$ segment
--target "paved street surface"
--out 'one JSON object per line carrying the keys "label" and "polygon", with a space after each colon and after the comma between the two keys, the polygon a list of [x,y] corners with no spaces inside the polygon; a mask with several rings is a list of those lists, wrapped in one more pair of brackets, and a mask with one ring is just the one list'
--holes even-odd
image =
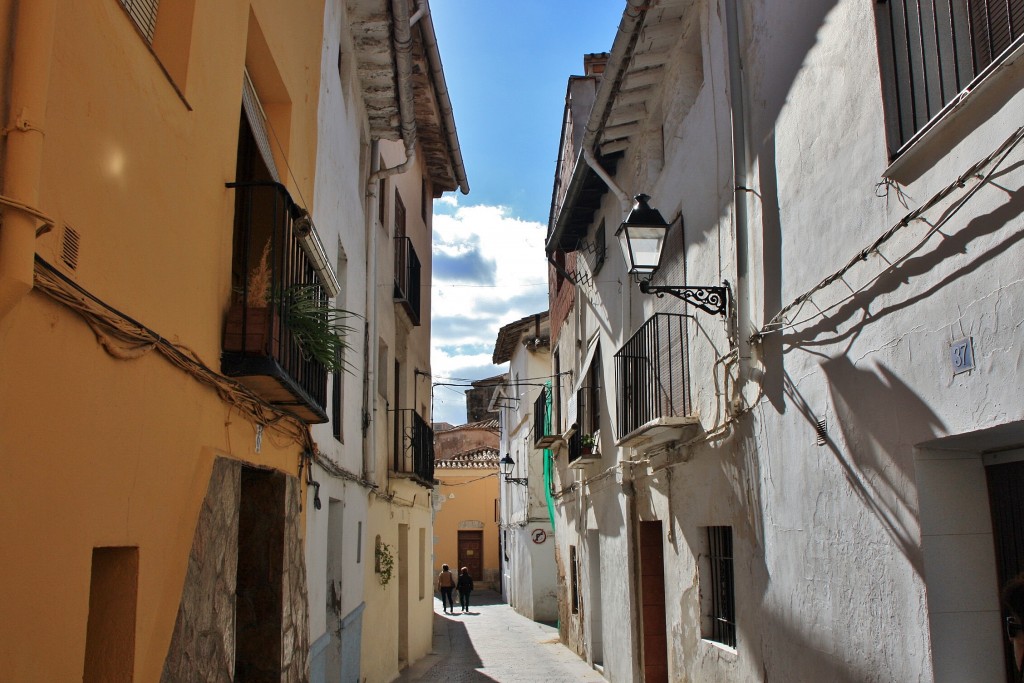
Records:
{"label": "paved street surface", "polygon": [[456,599],[456,614],[443,614],[440,599],[434,598],[434,615],[433,652],[403,672],[395,682],[485,683],[491,681],[499,683],[552,683],[605,682],[604,678],[574,653],[559,642],[557,628],[532,621],[518,614],[493,591],[473,591],[469,614],[463,614]]}

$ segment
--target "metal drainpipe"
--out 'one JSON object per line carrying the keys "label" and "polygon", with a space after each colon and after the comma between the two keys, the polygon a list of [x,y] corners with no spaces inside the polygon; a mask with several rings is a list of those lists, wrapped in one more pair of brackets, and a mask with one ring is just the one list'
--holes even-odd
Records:
{"label": "metal drainpipe", "polygon": [[394,47],[396,55],[396,67],[398,86],[399,112],[406,157],[405,161],[390,168],[378,169],[371,175],[369,182],[374,183],[380,179],[405,172],[415,163],[417,130],[414,108],[414,97],[412,81],[412,36],[408,4],[407,0],[391,0],[394,23]]}
{"label": "metal drainpipe", "polygon": [[739,41],[740,19],[736,0],[725,0],[732,122],[734,166],[734,201],[736,218],[735,229],[737,277],[736,290],[736,332],[739,357],[738,369],[739,373],[738,396],[742,396],[743,389],[749,378],[751,347],[749,340],[750,321],[749,266],[749,223],[746,190],[749,180],[747,143],[748,139],[745,109],[745,97]]}
{"label": "metal drainpipe", "polygon": [[[11,91],[7,133],[6,155],[3,170],[3,191],[7,197],[30,207],[38,204],[44,141],[46,103],[49,87],[56,8],[57,0],[23,0],[17,4],[11,77]],[[22,210],[7,207],[3,213],[3,224],[0,230],[0,320],[6,317],[22,298],[32,289],[33,281],[37,219]]]}
{"label": "metal drainpipe", "polygon": [[[375,483],[376,444],[375,429],[376,415],[376,402],[374,389],[375,371],[377,364],[377,308],[376,304],[377,252],[377,220],[383,218],[378,215],[379,202],[377,195],[378,183],[374,181],[368,183],[367,195],[369,202],[369,214],[366,228],[367,232],[366,258],[367,286],[365,294],[366,334],[364,353],[363,419],[368,425],[363,441],[364,445],[363,463],[364,479]],[[375,140],[371,144],[371,177],[380,165],[379,142]]]}

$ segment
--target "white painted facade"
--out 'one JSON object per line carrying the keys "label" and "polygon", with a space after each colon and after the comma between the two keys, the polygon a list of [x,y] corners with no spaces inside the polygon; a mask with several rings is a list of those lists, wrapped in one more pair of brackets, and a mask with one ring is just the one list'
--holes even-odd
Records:
{"label": "white painted facade", "polygon": [[[424,44],[436,44],[426,2],[417,3],[424,10],[413,25],[411,3],[382,0],[326,0],[321,57],[317,169],[312,216],[327,259],[342,287],[334,305],[352,312],[345,359],[351,371],[332,375],[327,407],[331,422],[311,428],[319,452],[303,472],[310,484],[304,507],[306,522],[306,566],[309,596],[310,681],[389,680],[429,652],[432,641],[432,478],[418,456],[427,454],[432,438],[429,432],[431,220],[433,195],[458,188],[468,192],[457,144],[450,105],[437,89],[444,76],[413,85],[413,62],[441,64]],[[407,88],[403,92],[401,59],[391,42],[398,33],[409,34],[418,52],[409,58]],[[412,105],[420,100],[446,103],[446,112],[420,111]],[[407,242],[418,258],[418,269],[407,276],[395,265],[416,262],[404,249]],[[388,580],[377,550],[382,547],[394,563]],[[417,288],[424,293],[419,301],[409,301]]]}
{"label": "white painted facade", "polygon": [[[1023,343],[1024,143],[1018,144],[1024,106],[1024,46],[1019,39],[992,70],[893,160],[893,95],[888,86],[887,3],[700,0],[629,1],[582,139],[614,184],[583,225],[560,221],[587,200],[566,181],[557,183],[549,250],[564,251],[577,270],[572,310],[559,315],[552,292],[553,352],[561,369],[575,373],[561,382],[560,428],[568,439],[572,429],[570,401],[592,340],[599,339],[601,458],[570,469],[566,442],[557,449],[556,526],[562,638],[613,681],[658,680],[658,663],[672,681],[1005,681],[994,530],[989,489],[1004,478],[997,466],[1020,459],[1024,442]],[[619,432],[632,395],[616,371],[615,353],[657,313],[684,313],[689,400],[687,415],[700,425]],[[673,226],[654,285],[718,285],[728,280],[732,298],[727,316],[707,314],[674,298],[643,295],[627,273],[613,233],[629,211],[622,199],[642,192]],[[731,532],[735,645],[721,644],[709,624],[711,527]],[[664,626],[645,618],[652,555],[640,545],[641,531],[661,528]],[[589,257],[603,220],[608,255],[597,274]],[[974,369],[958,373],[953,353],[964,338],[972,345]],[[578,155],[573,179],[587,177],[587,161]]]}
{"label": "white painted facade", "polygon": [[510,456],[516,464],[508,477],[526,480],[525,484],[507,481],[503,475],[499,479],[499,513],[502,555],[501,589],[504,598],[518,613],[537,621],[551,622],[557,619],[557,583],[554,558],[555,537],[548,504],[545,465],[548,452],[536,446],[532,429],[535,404],[550,384],[550,329],[546,312],[504,326],[500,331],[493,360],[497,364],[509,362],[504,384],[496,388],[492,405],[498,412],[500,435],[500,454]]}
{"label": "white painted facade", "polygon": [[[372,219],[366,215],[365,184],[369,174],[369,141],[360,83],[353,69],[338,70],[338,53],[351,53],[351,37],[347,31],[326,30],[322,48],[317,167],[313,215],[320,237],[341,285],[341,292],[334,304],[359,316],[353,319],[346,359],[356,368],[362,368],[365,342],[362,322],[369,319],[365,290],[369,269],[368,225]],[[334,476],[320,465],[313,465],[311,477],[320,487],[309,486],[305,507],[307,523],[306,558],[310,621],[310,681],[360,680],[362,665],[360,657],[364,603],[364,575],[367,562],[373,563],[372,547],[368,542],[368,488],[345,478]],[[360,409],[335,410],[334,382],[345,383],[341,396],[351,407],[362,404],[362,372],[332,375],[328,409],[333,421],[312,427],[312,434],[325,459],[348,473],[363,474],[363,445]],[[349,24],[342,1],[326,1],[324,25],[333,28]],[[335,420],[339,412],[342,420],[339,440]],[[319,510],[314,503],[314,496],[320,500]]]}

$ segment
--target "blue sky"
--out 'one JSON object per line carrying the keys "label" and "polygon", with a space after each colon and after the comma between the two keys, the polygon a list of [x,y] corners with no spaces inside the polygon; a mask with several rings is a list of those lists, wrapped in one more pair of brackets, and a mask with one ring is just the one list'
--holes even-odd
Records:
{"label": "blue sky", "polygon": [[[543,249],[568,76],[581,74],[585,53],[610,51],[625,4],[624,0],[431,0],[430,7],[470,187],[470,194],[450,193],[435,202],[432,299],[432,371],[436,385],[491,377],[508,369],[490,363],[499,327],[547,308],[546,270]],[[434,386],[432,419],[457,424],[465,423],[464,387]]]}

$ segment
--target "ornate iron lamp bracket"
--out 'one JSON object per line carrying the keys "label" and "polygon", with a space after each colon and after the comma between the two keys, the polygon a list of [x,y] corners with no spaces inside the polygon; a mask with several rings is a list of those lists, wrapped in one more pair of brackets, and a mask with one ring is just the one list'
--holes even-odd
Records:
{"label": "ornate iron lamp bracket", "polygon": [[528,485],[528,478],[522,478],[512,477],[505,474],[504,479],[506,482],[525,486]]}
{"label": "ornate iron lamp bracket", "polygon": [[729,289],[727,283],[722,286],[685,286],[651,285],[649,280],[640,280],[639,285],[640,291],[646,294],[653,294],[660,298],[667,294],[674,296],[710,314],[719,314],[727,317],[729,294]]}

